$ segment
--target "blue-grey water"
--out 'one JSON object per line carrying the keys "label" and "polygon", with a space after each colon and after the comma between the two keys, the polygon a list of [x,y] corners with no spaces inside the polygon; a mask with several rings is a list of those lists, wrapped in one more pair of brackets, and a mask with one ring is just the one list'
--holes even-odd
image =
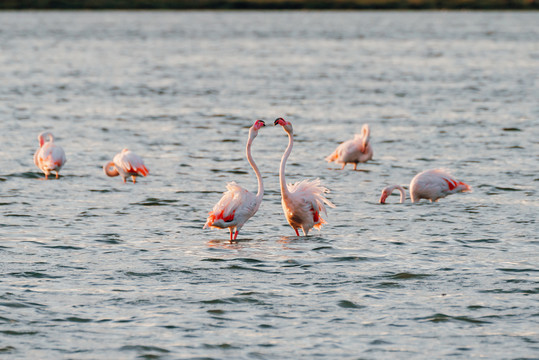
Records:
{"label": "blue-grey water", "polygon": [[[0,357],[15,359],[332,359],[539,358],[539,195],[539,24],[537,12],[4,12],[0,13],[0,216]],[[264,127],[253,144],[253,155],[261,169],[267,192],[259,211],[243,228],[237,242],[229,243],[227,230],[202,230],[206,216],[231,180],[255,192],[257,182],[243,154],[249,127],[258,118],[270,124],[280,115],[294,124],[296,142],[286,170],[289,182],[318,177],[332,191],[327,197],[338,206],[328,211],[328,225],[306,237],[296,237],[282,214],[278,181],[279,160],[288,140],[281,127]],[[406,186],[414,175],[428,168],[446,168],[475,189],[470,193],[452,195],[436,203],[400,204],[394,195],[386,206],[377,204],[382,188],[395,182]],[[339,143],[350,138],[365,123],[370,124],[375,159],[354,171],[323,161]],[[68,156],[59,180],[44,181],[32,158],[42,130],[52,131]],[[143,157],[151,175],[134,184],[105,176],[101,167],[126,146]]]}

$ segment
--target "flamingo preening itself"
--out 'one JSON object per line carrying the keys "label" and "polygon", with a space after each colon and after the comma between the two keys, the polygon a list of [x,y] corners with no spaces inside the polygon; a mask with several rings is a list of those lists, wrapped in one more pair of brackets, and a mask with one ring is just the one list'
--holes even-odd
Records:
{"label": "flamingo preening itself", "polygon": [[113,161],[109,162],[103,166],[103,170],[107,176],[112,177],[120,175],[125,183],[128,176],[131,176],[133,183],[136,183],[136,176],[140,175],[145,176],[149,175],[149,171],[146,167],[141,157],[127,149],[123,149],[122,151],[114,156]]}
{"label": "flamingo preening itself", "polygon": [[370,130],[368,124],[364,124],[362,128],[361,134],[355,134],[354,138],[341,143],[332,154],[325,158],[329,162],[342,163],[341,171],[345,167],[347,163],[353,163],[354,167],[353,170],[357,170],[357,164],[372,160],[373,154],[373,150],[370,141]]}
{"label": "flamingo preening itself", "polygon": [[210,227],[223,229],[228,227],[230,234],[230,241],[237,239],[239,231],[243,226],[258,210],[263,198],[264,192],[262,177],[258,168],[251,155],[251,149],[252,143],[258,134],[259,129],[265,126],[264,120],[256,120],[249,130],[249,135],[246,147],[246,156],[249,163],[253,169],[256,175],[258,183],[258,191],[256,195],[252,193],[233,182],[227,183],[227,190],[211,211],[203,228]]}
{"label": "flamingo preening itself", "polygon": [[281,125],[289,138],[289,142],[281,160],[279,173],[282,201],[282,205],[287,221],[299,237],[298,229],[301,228],[305,237],[313,227],[319,229],[326,221],[322,218],[321,213],[327,216],[325,204],[333,208],[336,206],[325,198],[324,194],[330,191],[322,185],[319,179],[312,180],[303,180],[294,184],[286,184],[285,175],[285,168],[286,162],[291,153],[293,145],[293,129],[292,124],[282,118],[275,119],[274,125]]}
{"label": "flamingo preening itself", "polygon": [[[445,197],[448,195],[460,192],[467,192],[472,190],[471,186],[463,182],[457,180],[445,171],[438,169],[433,169],[429,170],[426,170],[418,174],[411,180],[409,189],[412,203],[418,202],[421,199],[427,199],[433,202],[439,201],[437,200]],[[384,204],[388,196],[396,189],[400,192],[400,203],[404,203],[406,197],[405,190],[399,185],[391,185],[383,189],[379,202],[379,203]]]}
{"label": "flamingo preening itself", "polygon": [[41,132],[38,136],[40,147],[34,154],[34,163],[45,175],[45,179],[48,179],[49,174],[53,171],[56,173],[56,178],[58,179],[60,170],[66,162],[66,158],[64,150],[59,146],[55,144],[53,134],[49,132]]}

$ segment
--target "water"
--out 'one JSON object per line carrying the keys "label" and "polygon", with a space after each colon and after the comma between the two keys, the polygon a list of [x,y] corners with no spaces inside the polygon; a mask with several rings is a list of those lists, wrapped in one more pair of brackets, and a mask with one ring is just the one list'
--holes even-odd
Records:
{"label": "water", "polygon": [[[190,359],[377,358],[537,358],[539,354],[538,318],[539,264],[538,248],[539,114],[539,24],[536,13],[499,12],[1,12],[0,17],[0,130],[2,141],[0,164],[0,254],[3,277],[0,286],[0,355],[14,359],[103,358]],[[332,192],[328,196],[338,207],[329,210],[328,225],[306,237],[296,237],[282,215],[277,168],[288,139],[280,127],[263,128],[253,144],[253,155],[261,169],[267,191],[258,214],[245,225],[237,242],[228,243],[228,231],[202,230],[207,214],[231,180],[255,192],[257,182],[243,155],[249,126],[259,117],[270,124],[281,115],[294,124],[296,143],[287,168],[288,181],[319,177]],[[399,204],[395,194],[385,206],[377,204],[382,188],[393,183],[407,184],[416,173],[429,168],[449,168],[458,179],[473,185],[474,193],[452,195],[437,203]],[[370,123],[375,161],[358,166],[362,171],[336,170],[340,165],[324,163],[324,157],[365,123]],[[51,130],[68,156],[59,180],[43,181],[32,160],[39,132]],[[101,166],[126,146],[143,157],[151,173],[135,185],[104,176]]]}

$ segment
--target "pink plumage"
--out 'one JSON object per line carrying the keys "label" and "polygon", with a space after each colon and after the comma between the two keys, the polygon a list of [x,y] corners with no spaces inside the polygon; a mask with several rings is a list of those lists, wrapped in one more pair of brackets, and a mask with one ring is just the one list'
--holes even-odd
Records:
{"label": "pink plumage", "polygon": [[112,161],[103,166],[104,173],[111,177],[120,175],[125,183],[127,177],[131,176],[133,183],[136,183],[136,176],[143,175],[141,176],[146,176],[149,174],[149,170],[146,167],[141,157],[131,151],[127,149],[123,149],[121,152],[115,155]]}
{"label": "pink plumage", "polygon": [[285,168],[286,162],[291,153],[293,145],[293,128],[291,123],[286,121],[282,117],[275,120],[275,125],[281,125],[289,138],[289,144],[282,157],[279,174],[282,199],[282,205],[285,216],[288,222],[299,237],[298,229],[302,229],[304,236],[314,227],[318,229],[326,222],[322,215],[326,216],[326,205],[330,207],[336,207],[329,200],[325,198],[324,194],[330,191],[322,185],[319,179],[311,180],[303,180],[294,184],[286,184],[285,175]]}
{"label": "pink plumage", "polygon": [[45,179],[48,179],[48,176],[53,170],[56,174],[56,178],[58,178],[60,170],[66,162],[66,158],[64,150],[59,146],[55,144],[53,135],[49,132],[41,132],[38,136],[40,147],[34,154],[34,163],[45,175]]}
{"label": "pink plumage", "polygon": [[361,134],[355,134],[353,139],[348,140],[340,144],[333,153],[325,158],[329,162],[342,163],[341,171],[345,167],[347,163],[353,163],[354,167],[353,170],[357,170],[357,164],[372,160],[373,154],[373,149],[370,143],[370,130],[368,124],[363,125]]}
{"label": "pink plumage", "polygon": [[256,137],[260,128],[266,126],[262,120],[257,120],[249,130],[249,135],[246,147],[246,156],[249,163],[253,169],[256,175],[258,183],[258,191],[256,195],[243,188],[234,182],[227,183],[227,190],[211,211],[204,226],[204,229],[209,227],[223,229],[228,227],[230,234],[230,241],[237,239],[239,231],[248,220],[257,212],[263,198],[264,190],[261,174],[252,157],[251,152],[251,146],[253,141]]}
{"label": "pink plumage", "polygon": [[[463,182],[457,180],[446,171],[439,169],[432,169],[430,170],[426,170],[416,175],[410,183],[409,191],[412,203],[417,202],[422,199],[426,199],[435,202],[448,195],[460,192],[467,192],[472,190],[471,186]],[[399,185],[392,185],[383,189],[379,202],[384,203],[389,195],[396,189],[400,192],[400,203],[404,203],[406,196],[404,189]]]}

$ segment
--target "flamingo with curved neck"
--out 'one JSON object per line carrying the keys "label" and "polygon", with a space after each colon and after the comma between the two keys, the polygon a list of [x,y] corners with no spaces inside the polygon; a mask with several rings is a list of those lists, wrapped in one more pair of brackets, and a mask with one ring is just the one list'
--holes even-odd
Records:
{"label": "flamingo with curved neck", "polygon": [[[410,183],[409,191],[412,203],[415,203],[422,199],[426,199],[432,202],[436,202],[440,199],[452,194],[460,192],[468,192],[472,190],[471,186],[463,182],[458,181],[445,171],[440,169],[432,169],[430,170],[426,170],[416,175]],[[395,189],[400,192],[400,203],[404,203],[406,198],[405,190],[399,185],[391,185],[383,189],[378,203],[384,204],[388,198]]]}
{"label": "flamingo with curved neck", "polygon": [[264,193],[264,188],[261,174],[251,154],[251,147],[254,140],[258,134],[259,129],[265,126],[264,120],[256,120],[249,130],[249,135],[245,150],[247,159],[257,178],[258,190],[256,196],[252,193],[233,182],[227,183],[227,190],[219,201],[213,208],[209,215],[203,229],[208,227],[221,229],[228,228],[230,233],[230,241],[237,239],[239,231],[244,225],[259,209]]}
{"label": "flamingo with curved neck", "polygon": [[326,221],[322,218],[321,213],[327,215],[325,205],[335,208],[335,205],[325,198],[324,193],[330,192],[326,187],[322,186],[319,179],[311,180],[305,180],[291,184],[286,184],[285,173],[286,162],[292,151],[293,145],[293,129],[292,124],[282,118],[275,119],[274,125],[281,125],[288,135],[289,141],[281,160],[279,173],[282,202],[283,211],[288,222],[299,237],[298,229],[301,228],[305,237],[313,227],[319,229]]}
{"label": "flamingo with curved neck", "polygon": [[123,149],[122,151],[114,156],[113,161],[106,163],[103,167],[105,174],[110,177],[121,176],[124,183],[126,183],[127,177],[131,176],[133,183],[136,183],[136,177],[140,175],[145,176],[149,175],[149,171],[146,167],[141,157],[127,149]]}
{"label": "flamingo with curved neck", "polygon": [[60,170],[66,162],[66,158],[64,150],[59,146],[54,143],[54,135],[50,132],[43,132],[38,135],[38,139],[40,146],[36,151],[34,155],[34,163],[45,175],[45,179],[48,179],[49,174],[53,171],[56,173],[56,178],[58,179]]}
{"label": "flamingo with curved neck", "polygon": [[338,163],[342,163],[341,171],[344,169],[347,163],[352,163],[354,166],[353,170],[357,170],[358,163],[363,163],[372,160],[373,154],[372,146],[370,143],[370,129],[368,124],[364,124],[362,128],[361,134],[355,134],[353,139],[348,140],[340,144],[331,155],[326,157],[326,161]]}

